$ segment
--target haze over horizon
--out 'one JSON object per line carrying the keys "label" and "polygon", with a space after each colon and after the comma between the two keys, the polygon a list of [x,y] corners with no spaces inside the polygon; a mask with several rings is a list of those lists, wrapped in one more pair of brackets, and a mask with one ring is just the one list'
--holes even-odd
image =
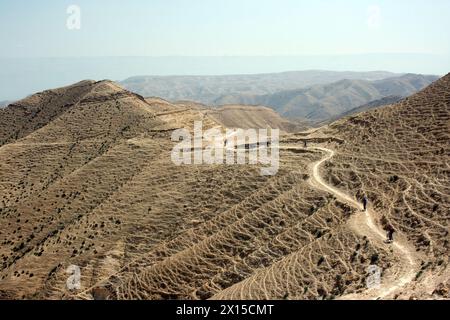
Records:
{"label": "haze over horizon", "polygon": [[[0,29],[9,31],[0,34],[2,49],[0,53],[0,100],[14,100],[41,90],[70,84],[83,79],[104,79],[119,80],[138,75],[213,75],[267,73],[303,70],[368,71],[380,70],[403,73],[415,73],[445,75],[450,69],[450,47],[448,31],[450,27],[450,2],[442,0],[433,1],[432,7],[425,0],[405,1],[329,1],[259,0],[218,2],[201,0],[193,2],[183,0],[165,1],[131,1],[125,6],[118,0],[103,3],[85,0],[56,2],[48,0],[33,2],[19,0],[0,2]],[[78,16],[80,26],[73,28],[67,26]],[[78,9],[73,11],[72,4]]]}
{"label": "haze over horizon", "polygon": [[[390,59],[386,59],[383,54],[361,55],[319,56],[253,57],[93,57],[71,58],[0,58],[0,100],[17,100],[36,92],[67,85],[86,79],[98,80],[109,79],[116,81],[121,81],[134,76],[219,75],[258,74],[309,70],[350,71],[364,72],[369,71],[385,71],[397,73],[406,73],[429,74],[444,76],[450,68],[450,59],[443,55],[408,54],[389,54]],[[367,61],[372,61],[372,67],[366,68]],[[414,67],[409,66],[414,63]]]}

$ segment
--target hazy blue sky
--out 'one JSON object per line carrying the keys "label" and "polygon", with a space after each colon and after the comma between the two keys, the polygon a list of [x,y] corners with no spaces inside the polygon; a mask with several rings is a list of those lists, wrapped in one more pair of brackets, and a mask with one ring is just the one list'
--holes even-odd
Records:
{"label": "hazy blue sky", "polygon": [[[308,0],[130,0],[57,0],[0,0],[0,41],[2,48],[0,55],[4,57],[31,56],[49,57],[86,56],[156,56],[179,55],[188,56],[261,55],[336,54],[363,53],[450,53],[450,0]],[[81,10],[81,30],[71,30],[66,29],[67,6],[77,4]]]}
{"label": "hazy blue sky", "polygon": [[[0,100],[15,99],[36,91],[67,84],[86,78],[119,80],[136,75],[257,73],[312,69],[352,70],[356,71],[383,70],[398,72],[430,73],[443,75],[450,71],[450,0],[193,0],[0,0]],[[79,30],[68,30],[67,25],[68,15],[67,10],[70,5],[77,5],[81,10]]]}

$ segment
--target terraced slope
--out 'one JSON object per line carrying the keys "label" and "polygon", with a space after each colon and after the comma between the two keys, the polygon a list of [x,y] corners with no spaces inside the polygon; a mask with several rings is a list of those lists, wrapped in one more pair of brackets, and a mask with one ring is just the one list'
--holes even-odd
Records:
{"label": "terraced slope", "polygon": [[[209,179],[215,185],[224,180],[228,181],[227,186],[209,196],[208,205],[176,234],[147,246],[144,251],[129,255],[127,262],[112,275],[96,278],[85,290],[70,297],[89,298],[93,292],[100,292],[114,298],[125,299],[195,299],[218,298],[234,285],[239,285],[263,270],[273,270],[280,262],[289,264],[286,270],[277,269],[277,275],[284,280],[279,286],[266,282],[266,277],[258,283],[260,290],[247,292],[237,298],[282,298],[286,296],[293,298],[328,298],[364,288],[365,268],[373,261],[380,260],[380,264],[388,267],[388,250],[374,248],[369,241],[353,233],[346,225],[346,220],[354,210],[324,192],[311,188],[306,174],[308,163],[322,157],[320,152],[297,153],[287,149],[283,153],[284,164],[280,173],[271,179],[259,177],[252,169],[234,174],[235,167],[228,167],[232,175],[205,169],[196,173],[197,179]],[[177,198],[177,203],[184,206],[189,199],[206,190],[200,183],[192,192]],[[59,280],[60,286],[66,277],[62,275]],[[292,277],[292,282],[286,280],[285,276]],[[191,212],[190,204],[184,211]],[[167,225],[168,220],[158,225]]]}
{"label": "terraced slope", "polygon": [[12,104],[7,108],[0,110],[0,145],[19,139],[46,125],[46,124],[66,111],[71,107],[77,104],[90,90],[95,82],[91,81],[83,81],[74,85],[68,87],[51,90],[36,94]]}
{"label": "terraced slope", "polygon": [[[280,150],[280,170],[274,177],[261,176],[258,165],[217,165],[175,166],[170,158],[173,143],[169,138],[173,129],[190,125],[194,120],[204,119],[207,127],[221,126],[204,114],[202,107],[183,103],[175,105],[156,98],[144,100],[110,82],[91,83],[83,96],[74,96],[76,104],[51,119],[37,129],[0,147],[0,259],[0,298],[81,299],[285,299],[408,298],[415,297],[448,298],[449,144],[449,75],[429,88],[399,104],[360,114],[322,129],[282,136]],[[81,267],[81,289],[72,291],[67,288],[67,268],[72,265]],[[371,290],[365,288],[370,265],[376,265],[382,269],[381,288]],[[390,223],[397,230],[393,244],[384,243],[383,227]],[[363,192],[370,198],[369,211],[363,212],[359,204]]]}
{"label": "terraced slope", "polygon": [[[61,96],[60,109],[44,104],[40,101],[50,101],[55,92],[42,93],[27,99],[29,105],[23,108],[27,114],[29,110],[41,110],[30,120],[18,125],[18,121],[9,127],[3,126],[6,133],[20,129],[20,134],[26,137],[0,147],[0,216],[2,228],[0,232],[2,267],[2,289],[10,287],[9,280],[13,289],[21,290],[21,281],[30,288],[23,292],[33,290],[33,281],[43,281],[48,272],[53,268],[52,259],[46,256],[47,241],[54,241],[60,232],[76,223],[115,192],[138,172],[152,157],[156,157],[162,148],[158,142],[158,136],[167,136],[165,123],[160,120],[148,109],[148,105],[135,95],[123,90],[111,82],[104,81],[99,83],[83,82],[81,91],[79,84],[56,91],[66,90],[72,94]],[[31,263],[29,279],[9,277],[9,270],[20,264]],[[71,247],[59,242],[60,248],[53,253],[55,258],[60,259],[73,254],[68,252]],[[147,153],[139,150],[142,142],[134,143],[128,139],[139,135],[148,141]],[[31,128],[28,124],[34,121],[40,128],[26,135]],[[14,114],[16,106],[9,106],[5,112],[9,115]],[[78,101],[69,107],[67,101]]]}
{"label": "terraced slope", "polygon": [[450,76],[449,74],[421,92],[394,105],[364,113],[333,124],[325,133],[344,139],[345,143],[338,148],[334,159],[323,172],[331,184],[359,198],[364,193],[368,195],[377,214],[376,218],[381,226],[391,225],[409,241],[423,255],[421,268],[417,272],[416,283],[411,285],[412,288],[423,289],[427,286],[432,287],[434,282],[448,287],[450,277],[448,265],[449,248],[450,192]]}

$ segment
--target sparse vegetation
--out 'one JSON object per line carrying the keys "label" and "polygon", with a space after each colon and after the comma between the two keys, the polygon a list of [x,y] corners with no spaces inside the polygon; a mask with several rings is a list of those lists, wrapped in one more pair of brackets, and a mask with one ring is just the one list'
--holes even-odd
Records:
{"label": "sparse vegetation", "polygon": [[[390,223],[425,263],[417,270],[414,285],[405,289],[421,294],[421,282],[436,276],[434,295],[448,295],[448,287],[442,279],[448,264],[449,178],[447,165],[449,154],[449,76],[422,92],[395,105],[361,114],[312,132],[284,135],[281,140],[279,173],[274,177],[260,176],[258,166],[176,166],[170,161],[171,132],[174,128],[191,126],[194,120],[204,119],[206,128],[220,126],[221,122],[205,115],[205,108],[185,102],[176,105],[155,98],[144,100],[109,81],[87,82],[34,95],[2,111],[7,117],[0,120],[0,224],[0,258],[0,297],[98,299],[335,299],[350,294],[363,294],[368,265],[375,264],[383,270],[382,278],[402,272],[402,260],[390,246],[367,235],[371,230],[358,233],[352,224],[363,215],[353,204],[314,184],[312,165],[324,158],[324,153],[313,146],[325,146],[336,151],[334,157],[321,167],[320,174],[327,183],[359,199],[363,193],[369,195],[370,205],[379,215],[374,223],[383,227]],[[82,267],[83,291],[65,291],[67,267],[73,264]],[[310,147],[305,150],[301,139],[307,139]]]}

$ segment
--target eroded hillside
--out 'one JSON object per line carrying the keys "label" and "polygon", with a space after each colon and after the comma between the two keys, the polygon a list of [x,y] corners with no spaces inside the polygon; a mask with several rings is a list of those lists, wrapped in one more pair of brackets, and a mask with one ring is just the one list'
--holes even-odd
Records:
{"label": "eroded hillside", "polygon": [[[182,102],[175,104],[156,98],[143,99],[107,81],[83,83],[30,97],[28,104],[21,102],[24,115],[30,110],[41,110],[29,121],[2,122],[3,145],[0,149],[0,251],[1,255],[0,298],[133,299],[297,299],[372,298],[408,298],[414,295],[444,297],[448,283],[448,187],[449,77],[397,105],[361,114],[319,130],[283,136],[280,148],[280,170],[276,176],[261,176],[257,165],[174,165],[170,159],[173,143],[170,138],[173,129],[192,126],[192,121],[203,120],[206,128],[223,125],[204,113],[203,106]],[[366,283],[369,265],[376,265],[383,270],[381,290],[367,292]],[[69,291],[66,284],[69,275],[66,269],[72,265],[80,266],[81,289]],[[386,244],[378,233],[386,221],[393,224],[399,235],[394,244]],[[370,211],[363,213],[358,201],[364,191],[370,197]],[[50,97],[61,90],[70,91],[66,102],[62,91],[56,106],[49,106]],[[412,265],[405,261],[404,253],[410,255]],[[374,226],[368,223],[373,216]]]}
{"label": "eroded hillside", "polygon": [[[331,184],[360,198],[366,193],[370,199],[376,212],[376,218],[381,226],[391,225],[411,242],[419,253],[425,256],[420,260],[421,264],[415,278],[416,282],[408,289],[431,287],[444,283],[448,291],[450,276],[448,262],[450,247],[449,225],[450,213],[450,75],[448,75],[421,92],[394,105],[364,113],[333,124],[325,133],[341,138],[346,142],[337,148],[337,154],[332,162],[327,165],[323,173]],[[408,293],[403,293],[401,297],[407,297]]]}

